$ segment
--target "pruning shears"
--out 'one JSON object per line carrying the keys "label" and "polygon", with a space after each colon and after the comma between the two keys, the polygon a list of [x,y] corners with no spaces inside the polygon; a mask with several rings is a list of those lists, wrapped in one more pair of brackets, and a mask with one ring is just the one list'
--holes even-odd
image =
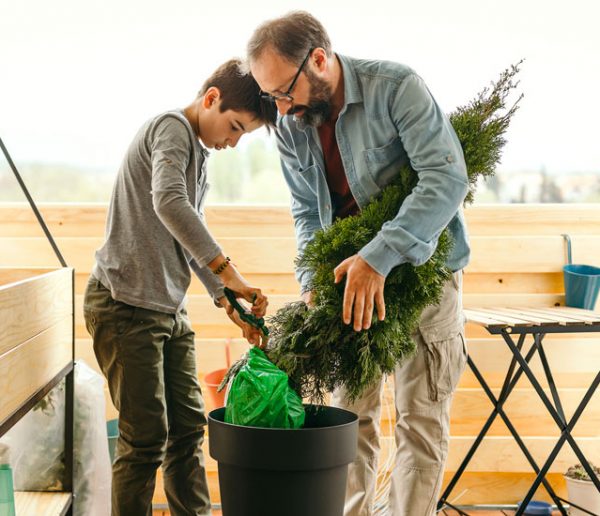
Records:
{"label": "pruning shears", "polygon": [[268,343],[269,335],[269,331],[265,323],[264,318],[260,317],[260,318],[249,312],[239,303],[234,292],[225,286],[224,293],[228,300],[236,311],[237,311],[242,321],[261,331],[262,335],[262,345],[264,346]]}

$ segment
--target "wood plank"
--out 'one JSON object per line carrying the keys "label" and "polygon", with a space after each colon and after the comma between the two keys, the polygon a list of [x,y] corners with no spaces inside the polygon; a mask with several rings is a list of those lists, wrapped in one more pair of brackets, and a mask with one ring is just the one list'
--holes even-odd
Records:
{"label": "wood plank", "polygon": [[474,309],[498,306],[504,306],[513,307],[526,306],[544,308],[564,305],[565,299],[563,294],[533,294],[529,293],[499,294],[477,294],[463,293],[463,305],[465,309]]}
{"label": "wood plank", "polygon": [[572,235],[590,235],[599,233],[600,203],[578,204],[565,203],[561,204],[539,204],[485,204],[470,206],[464,211],[470,235],[558,235],[565,233]]}
{"label": "wood plank", "polygon": [[569,313],[565,311],[559,311],[558,308],[567,308],[565,307],[549,307],[543,308],[540,307],[536,308],[526,308],[530,312],[544,315],[550,318],[554,318],[558,323],[564,323],[567,327],[568,325],[587,324],[592,325],[594,321],[593,319],[582,320],[579,316]]}
{"label": "wood plank", "polygon": [[[489,237],[475,236],[470,239],[472,250],[471,261],[466,269],[467,273],[560,273],[565,262],[565,253],[563,241],[560,236],[517,236]],[[296,246],[294,237],[249,237],[247,232],[245,236],[231,237],[219,237],[217,241],[243,272],[251,273],[289,273],[293,272],[293,263],[296,256]],[[28,266],[53,266],[58,262],[46,240],[38,237],[1,237],[0,242],[0,264],[17,267]],[[83,272],[89,272],[93,263],[94,252],[103,244],[102,236],[89,236],[87,237],[63,237],[55,239],[59,248],[70,265]],[[577,251],[573,258],[575,263],[594,263],[600,255],[600,235],[573,237],[573,246]]]}
{"label": "wood plank", "polygon": [[71,494],[63,492],[42,492],[20,491],[15,491],[15,511],[18,516],[57,516],[63,513],[65,509],[71,501]]}
{"label": "wood plank", "polygon": [[[253,234],[266,237],[294,237],[294,232],[292,219],[288,206],[213,205],[206,207],[205,213],[207,225],[215,237],[232,236],[246,236],[250,227]],[[37,206],[54,237],[83,237],[104,235],[108,204],[93,204],[42,203]],[[25,237],[35,237],[44,235],[29,205],[25,203],[0,203],[0,236]]]}
{"label": "wood plank", "polygon": [[533,326],[556,325],[557,321],[548,316],[544,317],[544,316],[535,315],[530,311],[518,308],[493,307],[486,309],[478,309],[482,312],[492,312],[501,315],[514,316],[529,323],[528,326]]}
{"label": "wood plank", "polygon": [[[473,323],[467,322],[465,326],[465,330],[467,339],[472,339],[485,338],[490,337],[490,333],[483,327]],[[576,336],[577,339],[598,339],[598,334],[594,332],[586,332],[584,333],[577,333]],[[568,338],[575,337],[575,334],[571,334],[567,333]]]}
{"label": "wood plank", "polygon": [[[543,273],[537,274],[517,273],[513,274],[509,273],[498,274],[494,273],[466,273],[464,277],[463,289],[466,294],[488,294],[503,295],[527,293],[532,294],[546,294],[561,295],[563,291],[563,284],[562,273]],[[260,273],[246,273],[245,277],[248,282],[261,288],[267,294],[294,294],[299,292],[299,285],[296,280],[293,272],[282,274],[264,272]],[[80,294],[84,292],[89,276],[90,264],[86,271],[76,270],[76,293]],[[194,275],[188,291],[189,294],[206,294],[206,289]],[[34,275],[35,269],[30,269]]]}
{"label": "wood plank", "polygon": [[[532,470],[523,454],[512,437],[504,437],[492,436],[484,439],[469,464],[468,470],[472,472],[487,472],[491,471],[504,472],[528,472]],[[456,471],[476,437],[451,436],[450,445],[446,471]],[[539,437],[525,436],[523,442],[539,464],[546,459],[557,442],[557,438],[544,436]],[[568,467],[579,461],[567,443],[559,453],[550,469],[551,473],[564,473]],[[600,457],[600,437],[579,437],[575,440],[586,457]]]}
{"label": "wood plank", "polygon": [[[296,249],[294,237],[266,237],[262,238],[246,237],[222,237],[218,241],[224,251],[232,260],[243,274],[252,273],[265,273],[289,274],[294,272],[294,260],[296,256]],[[17,267],[28,266],[37,266],[42,267],[55,265],[57,260],[49,244],[43,238],[26,237],[18,238],[2,237],[0,241],[0,265]],[[90,272],[94,262],[94,253],[103,243],[103,237],[64,237],[55,239],[57,244],[68,264],[81,272]]]}
{"label": "wood plank", "polygon": [[467,293],[492,294],[537,293],[548,293],[559,294],[564,292],[563,273],[558,271],[545,273],[530,272],[526,273],[514,272],[474,272],[466,271],[463,277],[463,290]]}
{"label": "wood plank", "polygon": [[600,324],[600,313],[589,310],[567,306],[556,308],[556,312],[561,315],[565,315],[570,317],[573,316],[577,318],[577,320],[589,322],[596,324]]}
{"label": "wood plank", "polygon": [[30,339],[0,356],[0,391],[2,395],[2,403],[0,407],[0,421],[3,421],[16,411],[25,401],[61,371],[72,359],[72,319],[69,315],[62,318],[59,322]]}
{"label": "wood plank", "polygon": [[[599,203],[579,204],[484,204],[470,206],[464,211],[470,235],[555,235],[563,233],[574,235],[598,234],[598,222],[600,215]],[[232,227],[244,227],[244,234],[248,226],[242,223],[247,220],[255,227],[257,232],[265,232],[263,236],[292,236],[292,219],[287,206],[272,206],[208,205],[205,210],[208,225],[217,237],[220,229],[230,233]],[[107,203],[68,204],[64,203],[44,203],[37,205],[54,236],[86,236],[103,234],[107,210]],[[37,236],[42,234],[28,203],[0,203],[0,236]]]}
{"label": "wood plank", "polygon": [[[548,336],[543,340],[543,347],[553,372],[559,373],[568,372],[597,372],[600,362],[600,334],[594,339],[585,339],[573,336]],[[469,355],[482,373],[506,371],[513,355],[502,338],[498,337],[466,339]],[[544,373],[537,352],[532,359],[530,365],[533,372],[537,375]],[[523,355],[530,349],[532,342],[531,336],[525,340]]]}
{"label": "wood plank", "polygon": [[64,268],[22,280],[16,283],[0,286],[0,355],[55,324],[59,321],[73,313],[72,296],[72,269]]}
{"label": "wood plank", "polygon": [[[535,474],[529,473],[481,472],[474,473],[467,471],[461,477],[452,492],[449,501],[461,505],[474,505],[478,504],[497,505],[515,504],[522,500],[534,481]],[[567,499],[566,481],[561,473],[550,473],[546,477],[558,496]],[[535,492],[534,499],[550,502],[550,498],[543,486]],[[512,513],[507,511],[499,512],[483,512],[479,514],[490,516],[505,516]],[[445,472],[443,484],[445,488],[451,480],[453,472]],[[477,514],[469,509],[468,513],[473,516]],[[448,516],[453,515],[453,513],[448,512]]]}
{"label": "wood plank", "polygon": [[[553,374],[555,382],[560,388],[577,388],[591,385],[598,371],[594,372],[587,372],[581,373],[577,372],[565,372]],[[459,383],[459,387],[470,388],[479,388],[480,384],[472,372],[468,370],[463,373]],[[502,386],[506,372],[489,372],[484,375],[485,379],[489,386],[498,388]],[[517,383],[517,387],[528,387],[531,385],[526,377],[522,376]],[[548,387],[548,382],[542,377],[538,376],[538,380],[541,386],[545,388]]]}
{"label": "wood plank", "polygon": [[[266,295],[283,294],[291,294],[295,295],[299,293],[300,289],[299,283],[297,282],[293,273],[281,274],[259,273],[254,274],[244,274],[245,279],[252,285],[259,287]],[[90,276],[90,272],[82,272],[76,271],[75,280],[76,286],[75,290],[76,294],[83,294],[87,285]],[[191,284],[187,291],[188,295],[199,294],[207,294],[205,287],[195,275],[192,275]]]}
{"label": "wood plank", "polygon": [[[498,236],[471,236],[470,240],[472,253],[470,262],[465,271],[470,272],[560,272],[566,261],[566,253],[563,240],[560,235],[554,236]],[[596,263],[600,254],[600,235],[581,235],[572,238],[573,254],[573,263]]]}
{"label": "wood plank", "polygon": [[32,277],[37,276],[54,271],[57,268],[46,268],[42,267],[34,268],[22,268],[4,267],[0,267],[0,286],[21,281]]}
{"label": "wood plank", "polygon": [[[551,417],[537,394],[533,388],[516,388],[511,394],[504,406],[505,412],[521,436],[560,436],[560,431]],[[491,402],[485,393],[480,389],[475,388],[471,389],[459,388],[453,397],[451,415],[451,436],[470,436],[477,435],[493,409]],[[593,396],[574,429],[571,435],[583,437],[600,437],[600,396]],[[583,388],[560,388],[559,393],[567,419],[571,417],[584,396],[587,389]],[[510,436],[509,430],[498,415],[496,420],[490,429],[487,435],[496,436]],[[500,388],[493,388],[493,393],[497,398],[500,392]],[[548,398],[552,399],[549,389],[544,389]]]}
{"label": "wood plank", "polygon": [[531,322],[523,319],[520,319],[510,314],[504,314],[492,309],[478,308],[476,309],[470,309],[465,311],[468,320],[475,322],[479,322],[487,320],[486,326],[494,327],[513,326],[532,326]]}

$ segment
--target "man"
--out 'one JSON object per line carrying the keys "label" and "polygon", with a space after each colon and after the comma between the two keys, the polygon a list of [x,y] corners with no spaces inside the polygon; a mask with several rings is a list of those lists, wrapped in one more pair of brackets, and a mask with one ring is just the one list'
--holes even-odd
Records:
{"label": "man", "polygon": [[167,112],[150,119],[140,129],[129,147],[117,177],[110,204],[104,245],[96,252],[96,263],[85,294],[84,312],[87,329],[93,337],[95,354],[108,383],[112,400],[119,413],[119,437],[113,469],[112,496],[112,514],[126,516],[151,515],[156,469],[163,465],[165,490],[172,515],[209,515],[211,508],[201,446],[207,421],[196,371],[194,333],[184,307],[186,291],[190,282],[190,267],[198,275],[218,305],[225,307],[229,316],[252,344],[259,344],[259,332],[242,321],[222,293],[225,285],[247,301],[253,302],[252,312],[259,317],[264,315],[268,301],[259,289],[249,285],[222,251],[205,226],[202,207],[207,188],[206,171],[207,148],[221,149],[236,146],[241,136],[275,120],[275,108],[260,101],[258,85],[242,68],[240,60],[230,60],[219,68],[205,83],[194,102],[184,109]]}
{"label": "man", "polygon": [[[377,235],[359,253],[344,260],[335,270],[335,282],[346,280],[342,318],[358,332],[371,326],[374,307],[380,320],[385,318],[384,283],[392,268],[406,262],[416,265],[426,262],[435,250],[440,233],[448,226],[455,242],[447,264],[455,273],[445,286],[441,303],[424,311],[414,338],[418,349],[416,356],[395,370],[396,438],[397,450],[391,485],[390,503],[393,515],[426,516],[433,514],[441,485],[449,438],[449,413],[451,397],[466,363],[461,300],[462,269],[468,262],[469,250],[461,206],[469,186],[462,150],[451,125],[418,75],[412,69],[397,63],[356,59],[333,53],[328,35],[319,21],[306,12],[293,12],[257,27],[248,44],[248,57],[253,74],[265,96],[276,104],[280,115],[276,131],[283,172],[290,190],[299,254],[318,230],[331,224],[334,219],[355,214],[394,180],[402,166],[410,164],[418,175],[418,183],[393,220],[385,223]],[[382,379],[352,405],[341,390],[333,394],[333,403],[359,414],[359,457],[350,467],[345,512],[348,516],[371,516],[376,482]],[[306,270],[297,270],[303,299],[310,304],[310,276]]]}

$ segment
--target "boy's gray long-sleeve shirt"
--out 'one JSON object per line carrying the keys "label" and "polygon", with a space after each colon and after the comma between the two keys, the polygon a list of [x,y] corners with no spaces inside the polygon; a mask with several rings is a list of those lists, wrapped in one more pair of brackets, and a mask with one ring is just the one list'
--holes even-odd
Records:
{"label": "boy's gray long-sleeve shirt", "polygon": [[199,143],[190,124],[181,111],[171,111],[150,119],[141,127],[128,149],[116,179],[108,212],[105,243],[96,253],[96,262],[92,274],[109,290],[114,299],[135,306],[173,314],[183,307],[186,292],[191,281],[190,266],[215,300],[223,295],[223,286],[220,280],[205,266],[222,252],[204,224],[203,203],[208,187],[206,180],[206,160],[208,153]]}

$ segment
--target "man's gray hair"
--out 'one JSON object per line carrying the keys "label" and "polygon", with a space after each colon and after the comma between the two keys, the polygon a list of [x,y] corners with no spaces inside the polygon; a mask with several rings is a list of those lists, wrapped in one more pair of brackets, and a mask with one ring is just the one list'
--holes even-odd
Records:
{"label": "man's gray hair", "polygon": [[304,11],[292,11],[284,16],[264,22],[254,32],[247,46],[248,61],[252,62],[259,58],[262,53],[266,48],[271,47],[284,58],[295,64],[300,65],[309,50],[319,47],[324,49],[328,56],[332,55],[331,43],[328,35],[322,24],[313,16],[309,13]]}

